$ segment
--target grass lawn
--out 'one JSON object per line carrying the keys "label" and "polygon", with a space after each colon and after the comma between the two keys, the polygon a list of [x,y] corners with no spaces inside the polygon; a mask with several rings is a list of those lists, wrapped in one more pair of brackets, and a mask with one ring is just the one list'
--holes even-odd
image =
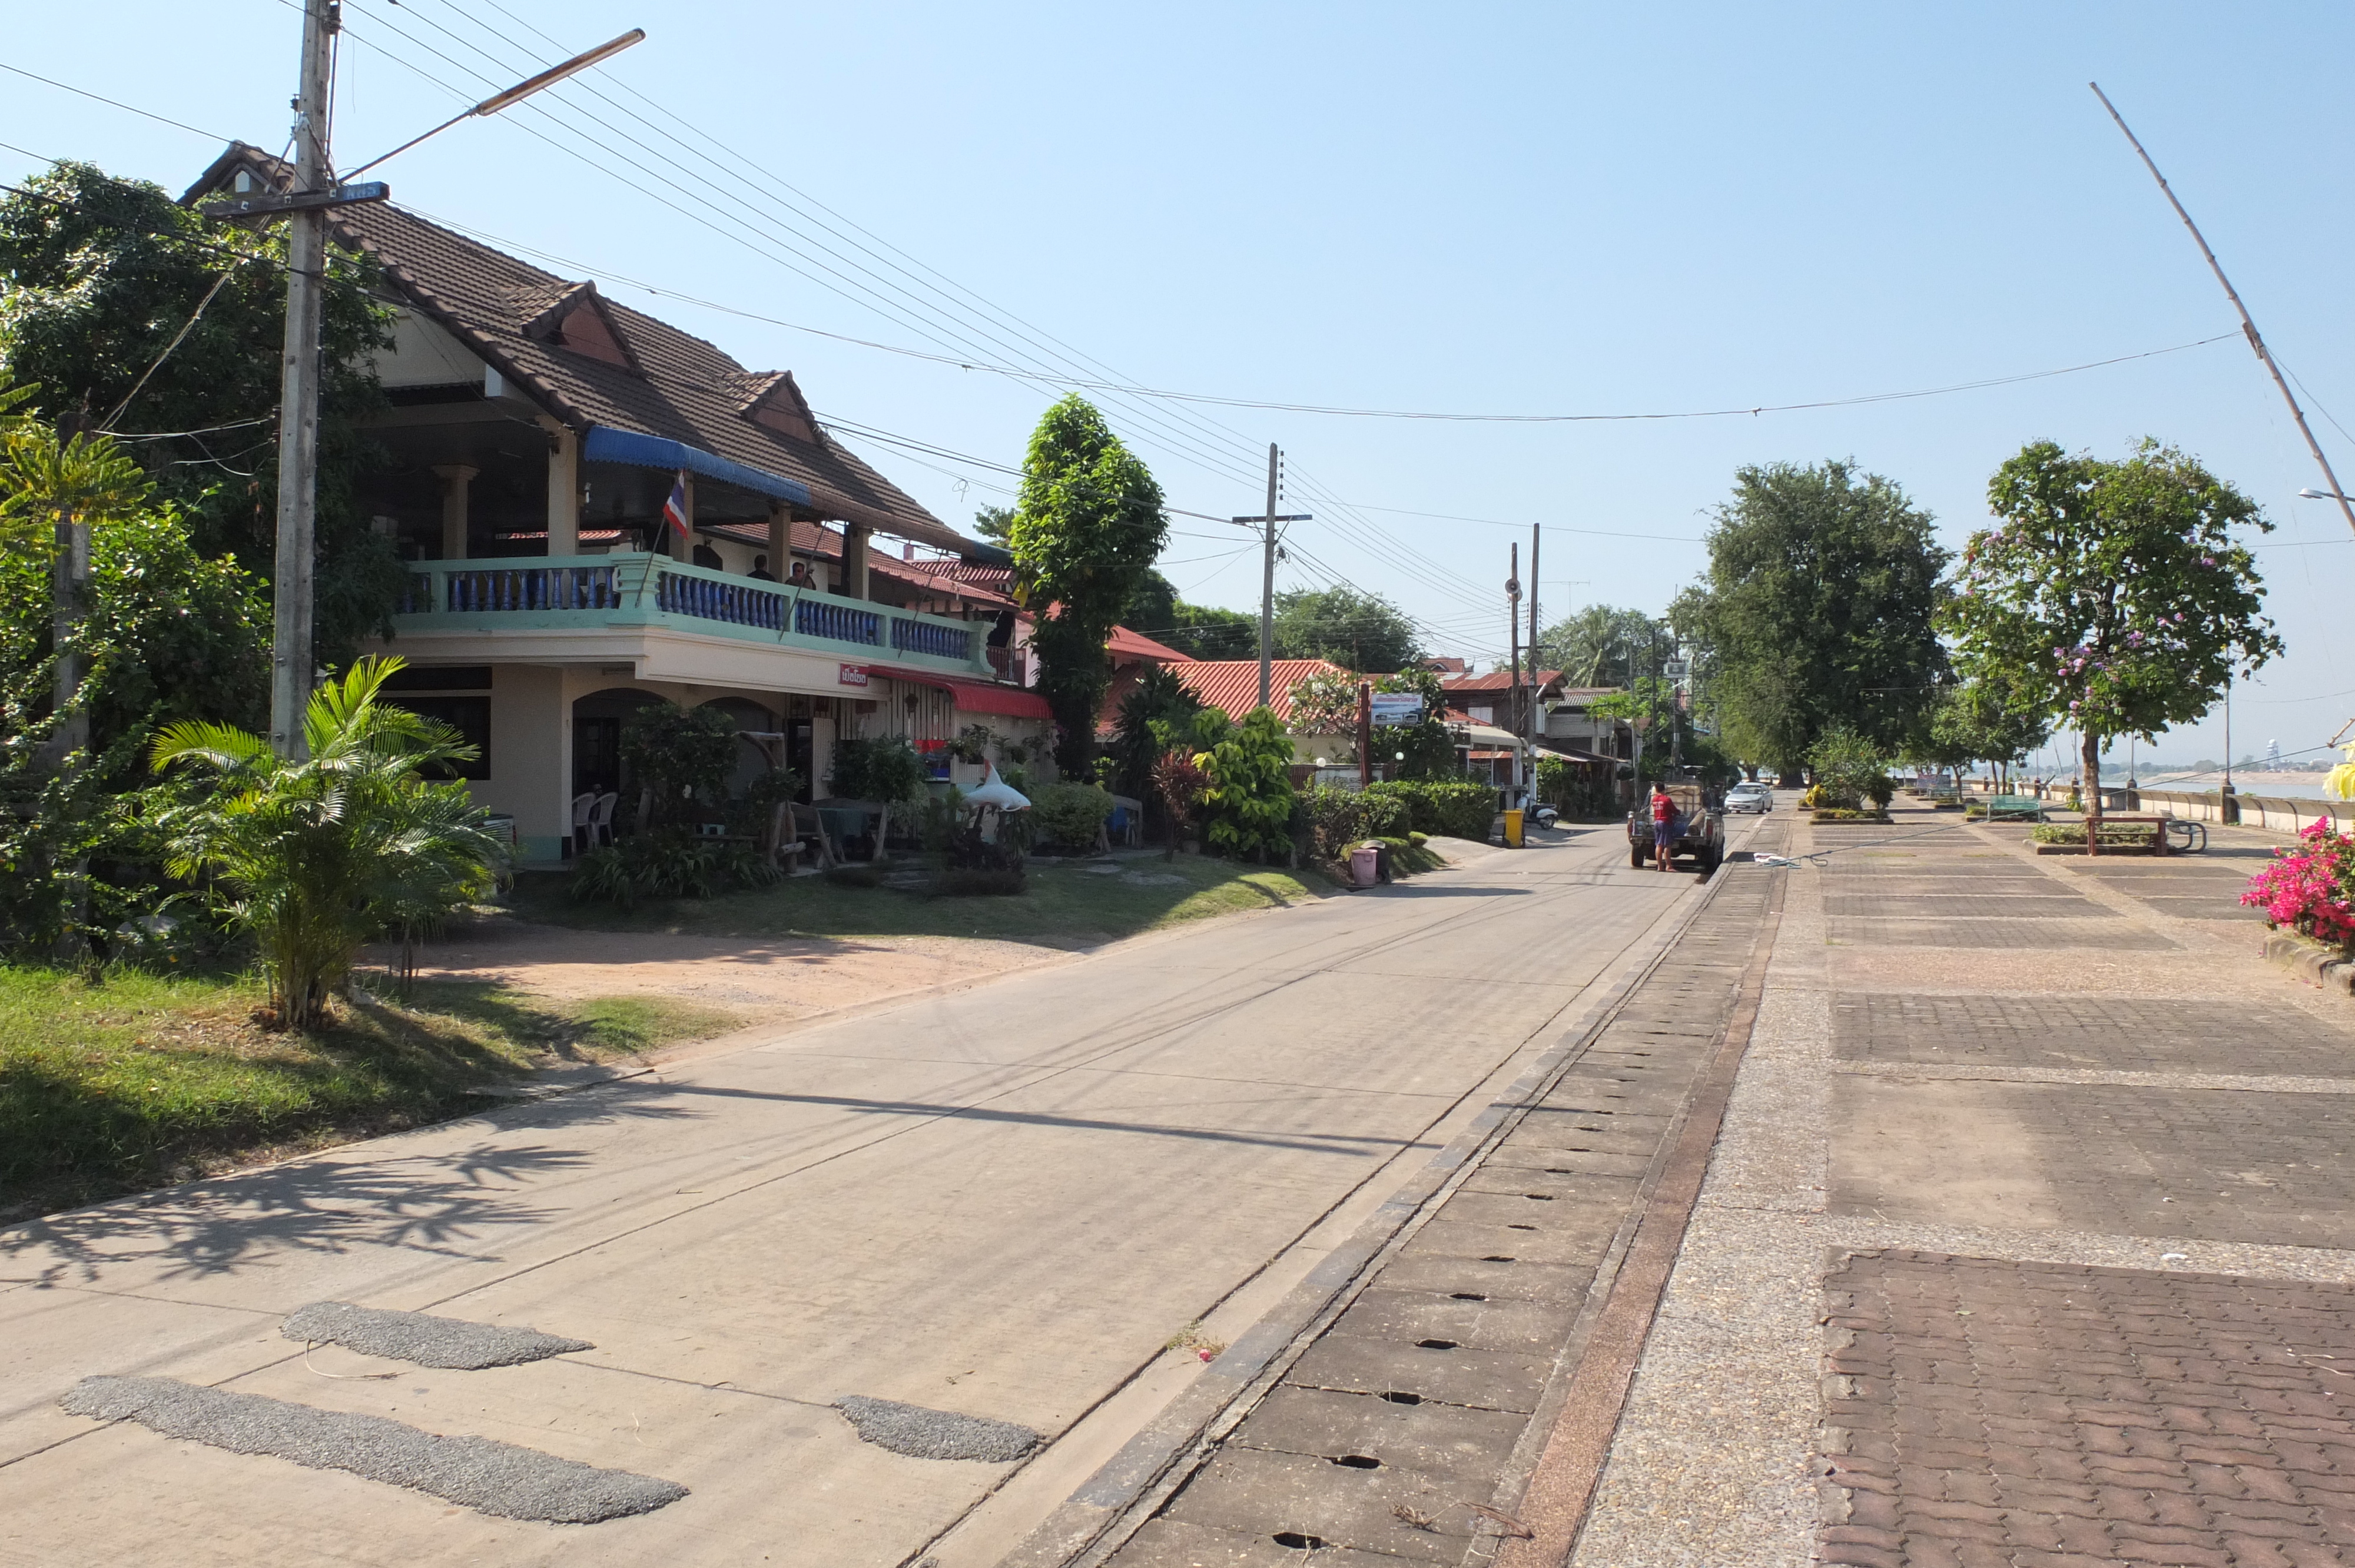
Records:
{"label": "grass lawn", "polygon": [[1220,915],[1316,901],[1331,890],[1316,872],[1291,872],[1182,853],[1172,862],[1151,856],[1122,859],[1109,868],[1097,861],[1032,865],[1026,892],[1015,896],[935,897],[890,887],[845,886],[820,876],[797,876],[773,887],[702,900],[649,901],[630,911],[570,900],[562,874],[527,874],[518,878],[512,901],[517,914],[534,922],[597,929],[655,929],[707,936],[976,936],[1070,949]]}
{"label": "grass lawn", "polygon": [[722,1032],[741,1022],[735,1014],[661,998],[614,997],[560,1006],[484,984],[421,983],[406,1008],[386,1001],[338,1007],[336,1023],[319,1033],[269,1032],[250,1021],[263,995],[248,979],[110,971],[92,982],[53,969],[0,966],[0,1221],[53,1210],[247,1162],[442,1119],[486,1106],[482,1091],[553,1060],[592,1060]]}

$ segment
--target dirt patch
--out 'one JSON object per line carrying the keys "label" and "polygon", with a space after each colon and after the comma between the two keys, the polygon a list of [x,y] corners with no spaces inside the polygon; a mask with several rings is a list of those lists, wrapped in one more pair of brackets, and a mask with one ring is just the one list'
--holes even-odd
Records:
{"label": "dirt patch", "polygon": [[420,978],[496,983],[535,995],[570,1001],[623,994],[672,997],[743,1012],[753,1022],[795,1020],[933,987],[973,980],[1048,961],[1060,955],[1034,945],[987,939],[929,937],[748,938],[666,933],[588,931],[494,919],[420,951]]}

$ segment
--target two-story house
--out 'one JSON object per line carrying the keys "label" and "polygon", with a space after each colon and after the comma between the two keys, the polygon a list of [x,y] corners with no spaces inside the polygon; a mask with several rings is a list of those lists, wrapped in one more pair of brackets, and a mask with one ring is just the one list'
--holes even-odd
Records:
{"label": "two-story house", "polygon": [[[605,296],[593,281],[564,279],[386,202],[332,209],[334,237],[374,258],[395,311],[391,344],[373,365],[389,403],[369,431],[391,456],[363,498],[409,567],[408,586],[381,649],[405,657],[397,699],[456,725],[482,751],[468,775],[478,804],[510,816],[526,861],[556,860],[570,840],[573,800],[585,791],[623,789],[619,733],[631,711],[653,701],[722,705],[812,781],[824,779],[837,738],[902,735],[931,749],[976,722],[1014,737],[1044,736],[1048,705],[1018,682],[1013,606],[1002,588],[958,576],[968,564],[1004,566],[1005,552],[951,529],[825,431],[790,373],[749,371],[713,344]],[[234,143],[187,192],[187,201],[289,185],[289,167],[256,147]],[[663,520],[675,482],[686,490],[686,533]],[[748,745],[746,770],[764,765]]]}

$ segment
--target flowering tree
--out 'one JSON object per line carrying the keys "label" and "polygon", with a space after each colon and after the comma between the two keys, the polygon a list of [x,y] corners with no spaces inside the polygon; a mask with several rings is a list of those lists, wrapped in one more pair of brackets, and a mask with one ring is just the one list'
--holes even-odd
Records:
{"label": "flowering tree", "polygon": [[2004,683],[2028,710],[2079,730],[2085,779],[2089,853],[2097,843],[2100,817],[2099,756],[2107,741],[2129,734],[2149,740],[2159,728],[2201,717],[2220,697],[2232,673],[2254,672],[2283,645],[2260,610],[2264,590],[2249,550],[2230,539],[2231,525],[2246,522],[2269,530],[2255,504],[2179,450],[2147,440],[2121,462],[2066,453],[2052,441],[2031,442],[1997,471],[1988,491],[1998,525],[1975,533],[1966,548],[1956,592],[1942,611],[1942,629],[1956,639],[1964,670]]}

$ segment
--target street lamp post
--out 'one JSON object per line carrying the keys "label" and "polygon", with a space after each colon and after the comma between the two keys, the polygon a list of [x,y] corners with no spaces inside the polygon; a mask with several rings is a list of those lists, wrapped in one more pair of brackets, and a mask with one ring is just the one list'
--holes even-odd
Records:
{"label": "street lamp post", "polygon": [[[204,216],[218,218],[286,217],[289,222],[288,289],[282,367],[278,503],[274,567],[270,741],[277,756],[299,758],[305,750],[301,720],[314,677],[313,644],[318,411],[322,373],[322,297],[326,260],[326,209],[389,198],[389,187],[380,182],[357,185],[334,175],[329,148],[334,38],[341,25],[338,0],[303,0],[304,30],[293,138],[295,152],[293,190],[259,193],[203,207]],[[643,40],[644,30],[634,29],[498,93],[352,171],[371,169],[465,118],[492,115]]]}

